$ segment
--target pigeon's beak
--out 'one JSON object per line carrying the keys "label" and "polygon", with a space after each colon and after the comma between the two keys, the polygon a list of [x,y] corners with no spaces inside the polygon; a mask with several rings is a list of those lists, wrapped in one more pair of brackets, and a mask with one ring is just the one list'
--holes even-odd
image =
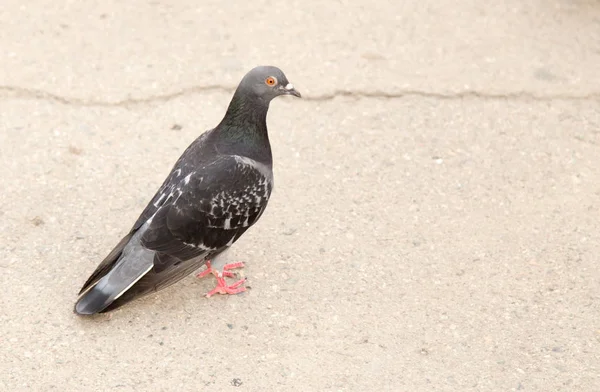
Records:
{"label": "pigeon's beak", "polygon": [[301,94],[297,91],[291,83],[288,83],[285,87],[281,87],[284,93],[284,94],[289,95],[293,95],[293,96],[301,98]]}

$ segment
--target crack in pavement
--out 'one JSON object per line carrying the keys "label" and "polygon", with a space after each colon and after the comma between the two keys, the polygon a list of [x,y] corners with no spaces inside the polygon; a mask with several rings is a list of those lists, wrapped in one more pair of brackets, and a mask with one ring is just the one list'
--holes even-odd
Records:
{"label": "crack in pavement", "polygon": [[[541,95],[529,92],[492,93],[470,90],[455,92],[443,93],[414,90],[406,90],[395,92],[337,90],[328,94],[303,96],[303,100],[308,101],[320,102],[333,100],[338,97],[388,99],[397,99],[411,96],[449,100],[471,98],[491,100],[513,100],[546,101],[562,100],[573,101],[600,100],[600,91],[586,94],[547,94]],[[86,100],[86,99],[66,97],[41,90],[31,89],[14,86],[0,86],[0,98],[12,98],[47,101],[71,106],[94,107],[123,107],[166,102],[186,95],[197,94],[213,91],[232,93],[236,88],[218,85],[210,85],[185,88],[176,92],[140,98],[131,98],[115,101]]]}
{"label": "crack in pavement", "polygon": [[13,98],[48,101],[71,106],[94,107],[123,107],[164,102],[167,102],[179,97],[191,94],[197,94],[210,91],[231,92],[234,90],[224,86],[214,85],[209,86],[203,86],[186,88],[180,91],[166,94],[139,98],[130,98],[112,102],[108,101],[90,100],[66,97],[41,90],[31,89],[12,86],[0,86],[0,97],[5,98]]}
{"label": "crack in pavement", "polygon": [[406,90],[394,93],[377,91],[370,92],[356,91],[344,91],[340,90],[333,93],[320,96],[309,97],[307,100],[314,101],[324,101],[331,100],[337,97],[376,98],[389,99],[394,99],[412,96],[450,100],[472,98],[491,100],[520,100],[543,101],[566,100],[576,101],[593,100],[600,100],[600,92],[596,93],[580,94],[551,94],[539,95],[534,93],[522,91],[518,92],[498,93],[490,93],[471,90],[467,90],[456,92],[443,93],[414,90]]}

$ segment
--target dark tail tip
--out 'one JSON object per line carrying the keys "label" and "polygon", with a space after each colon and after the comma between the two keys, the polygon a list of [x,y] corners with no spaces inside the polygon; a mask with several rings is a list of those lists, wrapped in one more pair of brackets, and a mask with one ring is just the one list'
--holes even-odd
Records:
{"label": "dark tail tip", "polygon": [[111,304],[112,300],[111,300],[109,295],[104,292],[96,287],[95,287],[81,297],[77,302],[75,306],[75,312],[80,315],[92,315],[100,312]]}

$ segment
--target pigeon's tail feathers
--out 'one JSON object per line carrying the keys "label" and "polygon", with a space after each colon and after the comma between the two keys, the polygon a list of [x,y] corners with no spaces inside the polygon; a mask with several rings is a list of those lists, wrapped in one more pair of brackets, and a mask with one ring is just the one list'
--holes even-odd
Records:
{"label": "pigeon's tail feathers", "polygon": [[100,312],[121,296],[148,273],[153,267],[153,260],[155,256],[155,252],[145,248],[139,243],[141,232],[137,232],[131,239],[124,248],[119,258],[112,269],[101,278],[92,286],[86,289],[76,302],[75,309],[76,314],[89,315]]}
{"label": "pigeon's tail feathers", "polygon": [[163,289],[179,281],[205,264],[206,259],[202,256],[194,258],[174,264],[171,268],[158,273],[153,269],[146,274],[128,290],[121,296],[113,301],[109,306],[104,309],[101,313],[111,311],[120,307],[133,300],[149,294]]}
{"label": "pigeon's tail feathers", "polygon": [[110,293],[94,286],[80,298],[77,302],[75,306],[75,313],[82,315],[90,315],[95,314],[99,312],[106,307],[109,306],[112,301],[109,300],[110,296]]}
{"label": "pigeon's tail feathers", "polygon": [[136,231],[131,231],[130,233],[123,237],[119,243],[115,247],[105,258],[87,280],[83,286],[78,294],[80,296],[85,292],[89,290],[103,277],[111,270],[117,261],[120,257],[126,245],[128,244],[135,232]]}
{"label": "pigeon's tail feathers", "polygon": [[153,268],[151,263],[145,270],[141,270],[135,278],[123,280],[118,277],[112,277],[112,272],[103,278],[93,287],[79,298],[74,309],[78,314],[85,315],[91,315],[102,311],[109,306],[129,289],[147,273]]}
{"label": "pigeon's tail feathers", "polygon": [[137,259],[135,254],[133,257],[123,257],[114,269],[101,279],[90,289],[81,296],[76,303],[75,310],[78,314],[89,315],[100,312],[121,296],[153,268],[152,260],[154,256],[154,252],[146,250],[147,255],[143,255],[141,259]]}

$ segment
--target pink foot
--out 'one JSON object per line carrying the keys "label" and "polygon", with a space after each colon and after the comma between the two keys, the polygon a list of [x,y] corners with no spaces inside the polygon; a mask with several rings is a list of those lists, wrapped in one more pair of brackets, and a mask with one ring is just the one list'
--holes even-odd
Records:
{"label": "pink foot", "polygon": [[220,277],[217,277],[217,287],[206,294],[206,297],[209,298],[215,294],[236,294],[247,291],[245,286],[238,287],[243,284],[246,280],[245,278],[238,281],[228,286],[224,278]]}
{"label": "pink foot", "polygon": [[210,261],[207,261],[205,270],[196,275],[199,279],[213,273],[217,280],[217,287],[206,294],[207,298],[215,294],[237,294],[246,291],[246,286],[238,287],[246,281],[245,278],[238,281],[228,286],[224,278],[225,277],[234,277],[234,274],[228,270],[244,267],[244,263],[240,262],[227,264],[223,266],[223,271],[220,272],[212,268]]}

